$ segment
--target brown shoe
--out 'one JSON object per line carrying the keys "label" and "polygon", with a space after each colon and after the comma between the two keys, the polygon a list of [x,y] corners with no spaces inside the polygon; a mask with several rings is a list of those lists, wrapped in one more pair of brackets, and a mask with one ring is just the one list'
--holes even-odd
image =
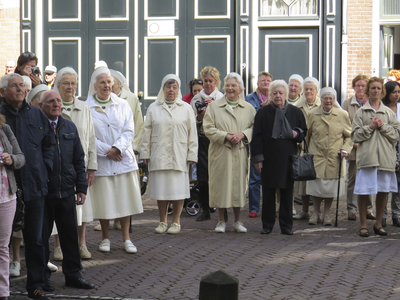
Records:
{"label": "brown shoe", "polygon": [[374,213],[370,212],[367,214],[367,219],[372,220],[376,220],[376,217],[372,214]]}
{"label": "brown shoe", "polygon": [[356,214],[352,212],[349,212],[348,215],[348,220],[354,221],[358,218],[356,218]]}

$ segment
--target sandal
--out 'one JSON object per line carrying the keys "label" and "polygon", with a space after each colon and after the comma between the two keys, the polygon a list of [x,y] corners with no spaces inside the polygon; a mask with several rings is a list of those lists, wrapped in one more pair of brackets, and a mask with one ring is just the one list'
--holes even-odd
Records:
{"label": "sandal", "polygon": [[[360,236],[363,237],[368,237],[370,236],[368,228],[360,228],[359,231]],[[366,230],[366,232],[362,232],[362,230]]]}

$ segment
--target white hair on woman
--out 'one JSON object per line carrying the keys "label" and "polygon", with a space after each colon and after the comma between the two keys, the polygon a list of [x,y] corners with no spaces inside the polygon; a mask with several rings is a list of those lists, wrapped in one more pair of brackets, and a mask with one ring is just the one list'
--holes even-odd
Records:
{"label": "white hair on woman", "polygon": [[60,69],[55,79],[54,86],[53,90],[59,93],[59,89],[58,88],[61,83],[63,76],[69,74],[75,76],[76,80],[77,83],[78,81],[78,75],[76,71],[73,68],[69,67],[65,67],[61,69]]}
{"label": "white hair on woman", "polygon": [[[0,88],[5,89],[6,89],[8,85],[9,79],[14,78],[22,78],[22,76],[20,74],[16,73],[12,73],[5,75],[1,77],[0,84]],[[24,84],[25,86],[25,82],[24,80]]]}
{"label": "white hair on woman", "polygon": [[304,79],[303,88],[304,91],[304,85],[309,82],[314,84],[316,88],[317,92],[318,92],[320,88],[320,84],[318,80],[314,77],[308,77]]}
{"label": "white hair on woman", "polygon": [[291,80],[295,80],[299,82],[301,88],[303,88],[303,84],[304,80],[302,76],[298,74],[292,74],[289,79],[288,84],[289,82],[289,85]]}
{"label": "white hair on woman", "polygon": [[165,101],[164,88],[165,85],[168,81],[173,80],[177,82],[179,90],[177,97],[177,99],[182,99],[182,96],[180,88],[181,86],[181,81],[179,77],[177,75],[173,74],[167,74],[163,79],[161,85],[161,87],[157,96],[156,102],[157,101]]}
{"label": "white hair on woman", "polygon": [[47,85],[43,84],[40,84],[31,90],[26,99],[27,103],[30,104],[34,97],[39,94],[39,93],[44,91],[48,91],[48,89]]}
{"label": "white hair on woman", "polygon": [[92,74],[89,86],[88,92],[88,96],[96,94],[96,92],[94,86],[95,85],[97,81],[97,77],[102,74],[106,74],[110,76],[111,80],[111,84],[113,84],[113,77],[112,77],[109,69],[105,67],[99,67],[101,68],[97,68]]}
{"label": "white hair on woman", "polygon": [[333,105],[337,107],[341,108],[340,104],[337,101],[337,94],[336,90],[330,87],[325,87],[321,89],[320,94],[320,99],[323,100],[323,97],[327,95],[332,95],[334,99],[334,103]]}
{"label": "white hair on woman", "polygon": [[238,73],[232,72],[228,74],[227,74],[224,79],[224,85],[230,79],[235,79],[238,84],[240,91],[239,98],[245,99],[244,92],[244,86],[242,78]]}
{"label": "white hair on woman", "polygon": [[286,100],[289,94],[288,84],[283,80],[282,79],[278,79],[271,82],[269,86],[269,95],[271,96],[276,88],[279,87],[283,87],[284,89],[286,98],[285,98]]}

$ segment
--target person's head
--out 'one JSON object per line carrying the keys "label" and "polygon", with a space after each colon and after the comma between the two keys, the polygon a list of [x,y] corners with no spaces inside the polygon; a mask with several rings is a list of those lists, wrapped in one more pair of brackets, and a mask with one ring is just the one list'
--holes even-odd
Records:
{"label": "person's head", "polygon": [[182,95],[180,90],[181,82],[179,77],[175,74],[169,74],[165,76],[164,76],[163,80],[162,80],[160,89],[156,101],[163,102],[161,101],[166,101],[171,102],[177,99],[177,98],[182,99]]}
{"label": "person's head", "polygon": [[15,70],[15,73],[28,76],[33,73],[32,72],[32,67],[36,67],[38,63],[38,59],[34,53],[28,51],[23,53],[19,56],[19,57],[17,61],[17,66]]}
{"label": "person's head", "polygon": [[268,91],[270,84],[272,81],[273,77],[270,73],[265,71],[261,71],[258,75],[257,85],[259,90],[263,93],[268,93]]}
{"label": "person's head", "polygon": [[199,93],[203,88],[203,81],[201,79],[195,78],[189,82],[189,84],[190,92],[192,96],[194,96]]}
{"label": "person's head", "polygon": [[244,91],[244,86],[243,81],[239,74],[234,72],[230,72],[232,73],[227,74],[225,78],[224,79],[224,86],[225,94],[228,99],[232,101],[236,101],[239,99],[239,95]]}
{"label": "person's head", "polygon": [[15,68],[16,64],[14,60],[11,60],[7,61],[7,62],[5,66],[5,75],[10,74],[8,73],[13,73]]}
{"label": "person's head", "polygon": [[97,68],[103,67],[108,68],[108,66],[106,62],[102,60],[98,60],[100,61],[95,62],[94,66],[94,70],[99,69]]}
{"label": "person's head", "polygon": [[285,105],[288,93],[289,93],[287,83],[283,80],[274,80],[269,86],[269,93],[271,101],[279,108],[283,108]]}
{"label": "person's head", "polygon": [[364,98],[365,94],[365,90],[367,85],[368,80],[369,80],[368,76],[362,74],[358,74],[352,81],[352,87],[354,90],[356,94],[357,98],[362,99],[360,98]]}
{"label": "person's head", "polygon": [[371,77],[367,83],[365,94],[372,100],[379,100],[386,96],[386,92],[383,79],[379,77]]}
{"label": "person's head", "polygon": [[45,113],[48,118],[49,119],[53,121],[56,120],[61,113],[61,107],[62,101],[60,95],[56,92],[52,90],[53,91],[47,91],[41,94],[40,99],[40,109]]}
{"label": "person's head", "polygon": [[112,90],[113,80],[109,69],[104,67],[101,67],[97,69],[92,73],[90,85],[88,94],[91,95],[96,94],[98,99],[103,100],[107,100],[110,96]]}
{"label": "person's head", "polygon": [[220,75],[219,71],[215,68],[211,66],[205,66],[200,73],[203,82],[204,92],[208,95],[210,95],[216,88],[220,89],[221,82],[220,79]]}
{"label": "person's head", "polygon": [[113,77],[114,82],[112,88],[112,92],[118,95],[119,94],[121,93],[121,89],[125,89],[129,91],[129,89],[127,81],[125,77],[121,72],[114,70],[110,69],[111,76]]}
{"label": "person's head", "polygon": [[32,82],[30,78],[28,76],[22,75],[23,81],[24,79],[25,87],[25,91],[26,95],[28,95],[32,88]]}
{"label": "person's head", "polygon": [[54,84],[54,91],[58,92],[61,97],[62,100],[66,102],[70,102],[73,98],[75,95],[76,90],[78,82],[78,75],[74,69],[70,67],[65,67],[61,69],[60,69],[55,79]]}
{"label": "person's head", "polygon": [[395,81],[387,81],[384,86],[386,91],[386,94],[382,101],[385,105],[389,105],[391,103],[397,103],[400,99],[400,84]]}
{"label": "person's head", "polygon": [[28,95],[26,99],[27,103],[33,106],[40,107],[40,95],[46,91],[48,91],[48,89],[46,85],[44,84],[39,84],[39,85],[32,89],[30,93]]}
{"label": "person's head", "polygon": [[6,102],[15,108],[20,107],[25,98],[25,91],[26,89],[24,81],[20,74],[12,73],[11,74],[5,75],[1,78],[0,83],[0,92],[4,97]]}
{"label": "person's head", "polygon": [[320,86],[319,82],[316,78],[312,77],[308,77],[304,79],[303,87],[303,91],[304,95],[307,100],[308,103],[313,103],[316,99]]}
{"label": "person's head", "polygon": [[329,112],[335,104],[337,96],[337,94],[336,90],[330,87],[326,87],[322,89],[321,88],[320,95],[321,103],[323,108],[325,112]]}
{"label": "person's head", "polygon": [[289,91],[288,98],[293,99],[291,100],[297,99],[300,94],[301,94],[304,80],[299,74],[292,74],[289,79],[288,83]]}
{"label": "person's head", "polygon": [[56,77],[57,75],[57,68],[55,66],[49,65],[45,68],[44,72],[45,76],[45,81],[49,84],[53,85]]}

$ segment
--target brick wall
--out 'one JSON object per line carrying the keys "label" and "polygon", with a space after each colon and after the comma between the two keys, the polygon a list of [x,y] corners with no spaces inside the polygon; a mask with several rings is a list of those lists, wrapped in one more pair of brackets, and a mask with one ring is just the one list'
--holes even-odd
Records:
{"label": "brick wall", "polygon": [[354,77],[360,73],[371,77],[372,63],[372,14],[373,0],[349,0],[348,5],[348,84],[347,91],[348,95],[353,95],[354,91],[351,86],[351,82]]}
{"label": "brick wall", "polygon": [[[1,5],[2,3],[0,1],[0,77],[4,75],[5,71],[5,65],[7,61],[12,59],[16,62],[20,53],[20,6],[19,1],[9,0],[8,5]],[[9,5],[11,1],[13,5]]]}

